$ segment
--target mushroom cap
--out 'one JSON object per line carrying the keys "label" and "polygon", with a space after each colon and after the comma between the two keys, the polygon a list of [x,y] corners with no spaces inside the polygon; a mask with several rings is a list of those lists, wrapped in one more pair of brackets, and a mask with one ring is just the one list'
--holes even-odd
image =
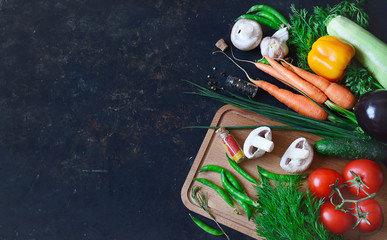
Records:
{"label": "mushroom cap", "polygon": [[301,137],[293,141],[284,154],[281,159],[280,165],[282,169],[283,169],[287,172],[291,173],[295,173],[304,171],[309,168],[312,162],[314,153],[312,148],[308,142],[306,138]]}
{"label": "mushroom cap", "polygon": [[268,127],[262,126],[264,127],[259,127],[250,132],[250,133],[244,143],[243,150],[245,154],[246,157],[250,159],[261,157],[263,155],[267,152],[271,152],[273,150],[274,146],[273,142],[271,141],[272,139],[272,133],[270,128]]}
{"label": "mushroom cap", "polygon": [[253,20],[247,19],[239,19],[234,25],[232,29],[230,37],[231,37],[231,41],[235,47],[239,49],[239,50],[246,51],[251,50],[257,47],[261,41],[262,39],[262,29],[259,23]]}

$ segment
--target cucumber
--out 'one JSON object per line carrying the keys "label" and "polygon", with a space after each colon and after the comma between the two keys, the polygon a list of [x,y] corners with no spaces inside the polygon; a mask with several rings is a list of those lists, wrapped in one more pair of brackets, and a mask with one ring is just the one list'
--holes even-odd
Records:
{"label": "cucumber", "polygon": [[335,157],[339,157],[352,160],[357,159],[366,159],[378,161],[382,161],[385,165],[387,162],[387,147],[386,145],[375,140],[371,140],[354,138],[327,138],[318,141],[315,143],[314,148],[316,152],[321,154]]}
{"label": "cucumber", "polygon": [[347,18],[342,16],[336,16],[328,23],[327,27],[327,31],[329,35],[335,36],[339,38],[344,40],[349,43],[355,48],[356,52],[355,57],[364,67],[368,69],[375,79],[387,90],[387,44],[382,41],[360,26],[354,22]]}

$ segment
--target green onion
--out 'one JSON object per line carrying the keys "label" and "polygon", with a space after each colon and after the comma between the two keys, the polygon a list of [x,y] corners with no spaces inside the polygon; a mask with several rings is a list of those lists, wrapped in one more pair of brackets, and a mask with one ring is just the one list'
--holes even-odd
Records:
{"label": "green onion", "polygon": [[207,97],[220,102],[238,107],[261,115],[268,118],[282,123],[288,125],[287,127],[280,126],[286,129],[302,131],[312,133],[322,137],[355,137],[362,138],[363,136],[361,132],[357,131],[357,126],[347,119],[336,115],[331,111],[327,110],[332,117],[336,122],[318,120],[298,114],[298,113],[283,109],[263,103],[257,102],[247,98],[242,97],[224,90],[225,95],[212,91],[202,86],[187,80],[182,80],[193,85],[197,88],[195,92],[185,92],[188,94],[192,94]]}

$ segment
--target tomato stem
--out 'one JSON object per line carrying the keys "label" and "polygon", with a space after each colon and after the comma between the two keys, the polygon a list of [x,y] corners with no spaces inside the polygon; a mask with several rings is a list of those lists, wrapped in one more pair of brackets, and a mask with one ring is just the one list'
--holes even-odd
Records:
{"label": "tomato stem", "polygon": [[[375,197],[376,193],[369,194],[363,187],[369,188],[362,180],[360,175],[356,175],[353,171],[350,171],[354,178],[353,179],[348,181],[341,185],[338,184],[338,178],[335,183],[329,186],[332,190],[332,192],[330,196],[329,196],[331,204],[334,205],[336,210],[340,210],[344,212],[350,212],[353,216],[357,217],[357,221],[354,226],[353,228],[356,228],[363,219],[367,224],[371,224],[366,217],[369,213],[370,212],[362,212],[358,205],[358,203],[366,200]],[[345,199],[342,194],[340,189],[344,187],[357,187],[357,191],[358,195],[359,193],[360,188],[367,196],[356,200],[349,199]],[[356,213],[353,213],[354,208],[345,208],[343,207],[345,203],[351,203],[355,204]],[[334,193],[335,194],[339,195],[340,201],[337,205],[333,201],[333,197]],[[349,185],[347,183],[353,183]]]}
{"label": "tomato stem", "polygon": [[352,183],[347,187],[356,187],[357,191],[357,195],[359,194],[360,188],[367,196],[369,195],[367,191],[363,188],[366,187],[368,190],[369,188],[363,181],[360,175],[356,175],[353,171],[350,171],[353,177],[353,179],[349,180],[346,182],[344,183]]}

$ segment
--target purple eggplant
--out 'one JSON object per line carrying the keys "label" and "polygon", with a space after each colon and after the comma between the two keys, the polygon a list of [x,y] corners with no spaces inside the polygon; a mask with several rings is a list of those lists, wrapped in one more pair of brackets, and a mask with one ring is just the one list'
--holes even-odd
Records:
{"label": "purple eggplant", "polygon": [[355,115],[359,125],[364,132],[368,135],[382,142],[387,143],[387,90],[382,90],[380,89],[363,94],[359,99],[354,109]]}

